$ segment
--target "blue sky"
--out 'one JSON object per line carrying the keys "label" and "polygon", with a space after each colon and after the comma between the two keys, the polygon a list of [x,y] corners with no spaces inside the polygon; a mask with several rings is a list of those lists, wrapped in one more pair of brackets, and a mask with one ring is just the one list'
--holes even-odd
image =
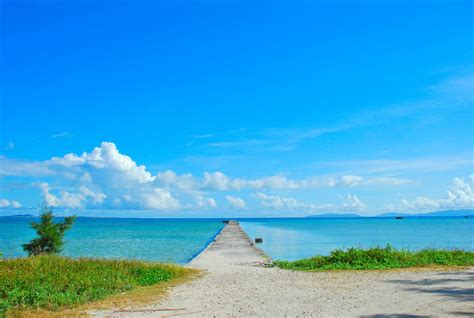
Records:
{"label": "blue sky", "polygon": [[473,207],[473,91],[474,87],[473,6],[471,1],[399,1],[215,2],[156,2],[62,1],[50,2],[2,1],[0,145],[0,213],[33,209],[42,200],[60,210],[99,216],[294,216],[332,212],[355,212],[367,215],[396,210],[410,212]]}

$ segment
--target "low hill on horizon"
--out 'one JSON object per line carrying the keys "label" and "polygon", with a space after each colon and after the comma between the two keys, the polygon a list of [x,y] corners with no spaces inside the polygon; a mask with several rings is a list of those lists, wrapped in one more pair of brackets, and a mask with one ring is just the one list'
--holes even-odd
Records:
{"label": "low hill on horizon", "polygon": [[451,216],[455,216],[459,217],[466,216],[474,216],[474,210],[472,209],[465,209],[463,210],[447,210],[430,212],[424,213],[410,214],[406,213],[394,212],[386,213],[378,215],[378,217],[395,217],[399,216],[406,217],[432,217]]}
{"label": "low hill on horizon", "polygon": [[[374,216],[377,217],[444,217],[449,216],[453,217],[474,216],[474,209],[464,209],[462,210],[449,210],[437,211],[422,213],[408,214],[410,213],[393,212],[385,213]],[[328,218],[361,217],[365,217],[354,213],[344,213],[340,214],[336,213],[325,213],[327,214],[308,215],[307,218]]]}

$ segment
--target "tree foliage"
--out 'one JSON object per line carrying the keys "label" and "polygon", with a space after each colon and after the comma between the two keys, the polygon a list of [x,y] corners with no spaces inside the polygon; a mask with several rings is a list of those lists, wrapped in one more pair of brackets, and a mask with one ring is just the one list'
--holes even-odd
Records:
{"label": "tree foliage", "polygon": [[30,255],[51,254],[59,253],[62,250],[64,233],[72,226],[76,216],[65,217],[62,222],[56,223],[54,221],[54,216],[51,208],[44,206],[40,218],[40,222],[32,222],[31,227],[36,231],[37,237],[30,241],[29,243],[22,245],[24,250]]}

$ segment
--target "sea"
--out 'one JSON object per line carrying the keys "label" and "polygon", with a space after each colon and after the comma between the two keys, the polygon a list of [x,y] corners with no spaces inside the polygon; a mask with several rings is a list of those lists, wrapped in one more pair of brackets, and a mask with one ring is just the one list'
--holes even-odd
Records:
{"label": "sea", "polygon": [[[240,224],[252,239],[263,238],[263,243],[258,246],[273,259],[294,260],[319,255],[328,255],[332,250],[354,247],[366,248],[375,246],[384,247],[389,244],[393,247],[410,250],[418,250],[426,248],[460,249],[474,252],[474,217],[412,217],[400,219],[375,217],[363,218],[284,218],[240,219]],[[122,259],[136,259],[184,264],[190,261],[212,242],[224,225],[221,219],[149,219],[127,218],[83,218],[79,217],[65,236],[65,242],[62,255],[73,257],[113,258]],[[35,219],[28,217],[0,217],[0,253],[6,258],[22,257],[26,255],[20,246],[35,237],[35,233],[30,226],[30,222]]]}

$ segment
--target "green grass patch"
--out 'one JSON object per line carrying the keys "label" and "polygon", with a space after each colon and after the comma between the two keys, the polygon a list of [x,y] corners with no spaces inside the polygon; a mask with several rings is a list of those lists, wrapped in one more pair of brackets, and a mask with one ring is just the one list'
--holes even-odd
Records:
{"label": "green grass patch", "polygon": [[73,307],[88,302],[100,300],[111,295],[127,291],[139,286],[148,286],[188,276],[189,270],[179,266],[128,260],[73,259],[51,255],[44,255],[34,257],[0,260],[0,317],[5,315],[8,310],[25,310],[36,309],[55,310]]}
{"label": "green grass patch", "polygon": [[316,256],[311,258],[294,261],[274,261],[275,265],[281,268],[286,269],[309,271],[326,270],[376,270],[415,267],[442,266],[470,266],[474,265],[474,253],[460,250],[443,250],[427,249],[416,252],[404,250],[397,250],[388,245],[384,248],[373,248],[367,249],[351,248],[344,250],[339,249],[331,252],[329,256]]}

